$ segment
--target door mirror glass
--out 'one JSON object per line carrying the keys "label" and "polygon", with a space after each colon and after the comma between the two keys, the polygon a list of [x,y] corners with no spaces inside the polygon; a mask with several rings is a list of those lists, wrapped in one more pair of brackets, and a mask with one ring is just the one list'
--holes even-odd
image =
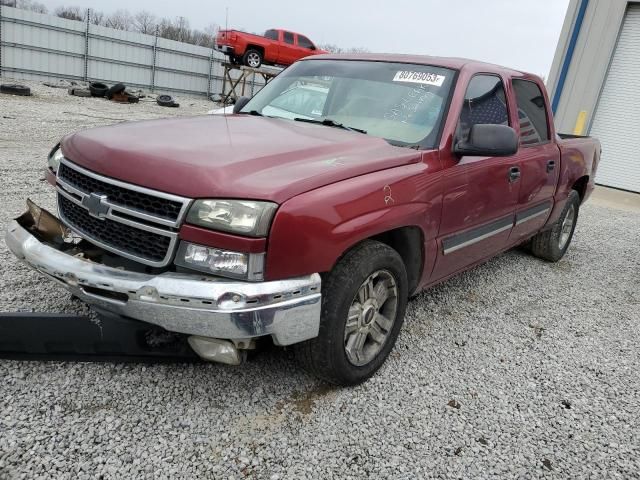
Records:
{"label": "door mirror glass", "polygon": [[240,112],[245,105],[249,102],[250,98],[245,96],[242,96],[237,99],[234,105],[233,109],[233,113],[236,114]]}
{"label": "door mirror glass", "polygon": [[454,153],[461,156],[509,156],[515,154],[518,149],[518,139],[514,129],[506,125],[490,124],[476,124],[471,126],[467,139],[462,141],[457,142],[454,148]]}

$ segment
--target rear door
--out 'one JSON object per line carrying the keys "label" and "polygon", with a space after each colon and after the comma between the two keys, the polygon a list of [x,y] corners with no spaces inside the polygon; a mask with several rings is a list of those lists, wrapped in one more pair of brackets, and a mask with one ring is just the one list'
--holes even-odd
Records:
{"label": "rear door", "polygon": [[281,32],[274,29],[270,29],[265,32],[265,38],[271,40],[268,45],[265,49],[264,60],[271,63],[277,63],[278,61],[281,40],[280,39]]}
{"label": "rear door", "polygon": [[[442,217],[438,243],[439,247],[438,257],[432,276],[433,281],[444,278],[497,253],[506,247],[513,225],[519,190],[518,159],[517,155],[510,157],[485,157],[467,156],[445,160],[445,164],[454,161],[453,165],[445,169],[443,175],[444,192]],[[475,74],[468,83],[456,131],[456,139],[464,139],[473,124],[500,124],[512,126],[514,116],[510,115],[505,93],[504,81],[500,76],[492,74]]]}
{"label": "rear door", "polygon": [[516,102],[519,123],[516,129],[520,136],[519,165],[521,172],[520,189],[514,230],[512,234],[512,242],[529,237],[539,230],[545,223],[550,214],[560,169],[560,150],[552,139],[551,119],[546,107],[547,102],[542,89],[534,80],[512,79],[512,88]]}
{"label": "rear door", "polygon": [[282,40],[280,44],[280,48],[277,63],[288,65],[294,62],[297,58],[297,48],[295,44],[295,34],[291,32],[287,31],[283,31],[282,34],[283,35]]}

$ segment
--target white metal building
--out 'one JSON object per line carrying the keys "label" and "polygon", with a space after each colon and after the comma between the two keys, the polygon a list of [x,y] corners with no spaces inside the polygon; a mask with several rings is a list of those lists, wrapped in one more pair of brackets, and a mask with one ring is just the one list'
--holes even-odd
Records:
{"label": "white metal building", "polygon": [[596,136],[601,140],[603,152],[596,178],[598,184],[640,193],[640,0],[571,0],[555,55],[548,82],[557,129],[561,132]]}

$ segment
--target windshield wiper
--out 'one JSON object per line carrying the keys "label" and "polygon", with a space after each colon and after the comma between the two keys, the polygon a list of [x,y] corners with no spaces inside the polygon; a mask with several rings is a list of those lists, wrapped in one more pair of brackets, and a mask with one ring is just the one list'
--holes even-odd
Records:
{"label": "windshield wiper", "polygon": [[319,124],[332,127],[340,128],[345,130],[358,132],[365,134],[368,132],[366,130],[350,127],[327,118],[322,120],[302,118],[298,117],[293,120],[297,121],[309,123]]}

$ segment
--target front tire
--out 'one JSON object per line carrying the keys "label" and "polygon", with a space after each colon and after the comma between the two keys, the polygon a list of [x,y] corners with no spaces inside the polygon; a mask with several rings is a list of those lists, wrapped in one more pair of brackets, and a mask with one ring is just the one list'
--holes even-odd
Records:
{"label": "front tire", "polygon": [[578,218],[580,203],[580,197],[577,191],[572,190],[569,195],[565,206],[558,219],[550,229],[539,233],[534,236],[531,241],[531,252],[537,257],[552,262],[557,262],[564,256],[572,240]]}
{"label": "front tire", "polygon": [[308,372],[337,385],[356,385],[370,378],[382,365],[393,348],[403,322],[408,298],[408,285],[405,267],[400,255],[387,245],[376,241],[365,241],[346,254],[323,280],[321,323],[318,337],[296,345],[295,350],[298,361]]}

